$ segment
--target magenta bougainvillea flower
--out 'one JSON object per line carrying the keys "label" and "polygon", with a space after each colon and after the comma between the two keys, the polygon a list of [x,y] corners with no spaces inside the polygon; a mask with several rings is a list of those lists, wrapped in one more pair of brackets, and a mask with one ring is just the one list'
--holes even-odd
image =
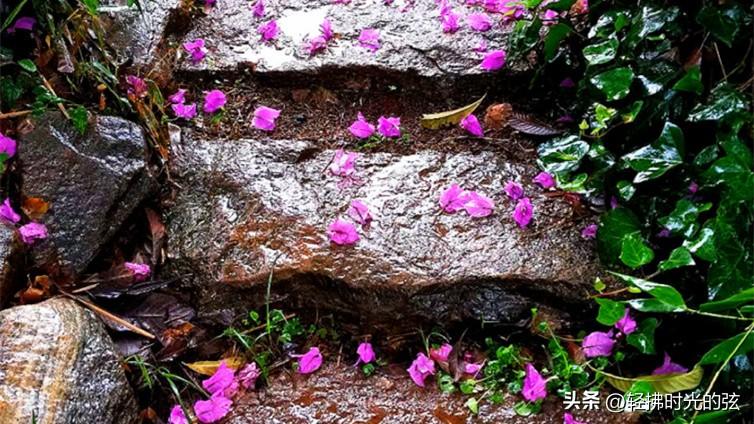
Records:
{"label": "magenta bougainvillea flower", "polygon": [[367,122],[365,118],[361,112],[358,112],[357,116],[357,120],[353,122],[349,129],[352,135],[360,139],[370,138],[375,132],[375,126]]}
{"label": "magenta bougainvillea flower", "polygon": [[146,82],[141,78],[134,75],[126,75],[126,81],[129,86],[127,93],[134,96],[138,98],[142,98],[147,95],[148,89]]}
{"label": "magenta bougainvillea flower", "polygon": [[219,421],[227,415],[230,410],[232,404],[231,400],[219,394],[217,394],[210,397],[210,399],[197,401],[194,405],[194,411],[198,420],[202,423],[214,423]]}
{"label": "magenta bougainvillea flower", "polygon": [[487,71],[492,71],[497,70],[501,68],[505,65],[506,57],[506,52],[503,50],[493,50],[485,55],[485,56],[481,63],[481,67]]}
{"label": "magenta bougainvillea flower", "polygon": [[269,41],[275,39],[279,33],[279,29],[276,20],[272,20],[258,27],[257,33],[261,35],[263,41]]}
{"label": "magenta bougainvillea flower", "polygon": [[235,371],[226,365],[225,361],[222,361],[213,375],[209,378],[202,381],[202,386],[212,395],[216,395],[218,394],[227,398],[231,398],[238,390],[239,384],[235,377]]}
{"label": "magenta bougainvillea flower", "polygon": [[0,206],[0,219],[10,224],[15,224],[19,222],[21,218],[19,214],[13,209],[10,203],[10,199],[6,198]]}
{"label": "magenta bougainvillea flower", "polygon": [[357,351],[358,359],[356,365],[361,363],[366,364],[370,363],[376,360],[376,356],[373,349],[371,343],[367,342],[363,342],[358,346]]}
{"label": "magenta bougainvillea flower", "polygon": [[325,41],[328,41],[332,39],[334,35],[331,22],[329,19],[325,18],[321,24],[320,25],[320,30],[321,34]]}
{"label": "magenta bougainvillea flower", "polygon": [[625,308],[624,316],[620,320],[615,323],[615,328],[625,335],[628,335],[634,332],[637,328],[637,324],[635,320],[631,317],[629,308]]}
{"label": "magenta bougainvillea flower", "polygon": [[581,237],[585,239],[592,239],[596,238],[596,233],[597,235],[598,228],[597,224],[590,224],[588,225],[582,229],[581,233]]}
{"label": "magenta bougainvillea flower", "polygon": [[464,367],[464,373],[471,375],[475,377],[477,376],[482,369],[482,364],[472,363],[466,363]]}
{"label": "magenta bougainvillea flower", "polygon": [[185,89],[178,89],[175,93],[168,97],[169,101],[174,104],[181,104],[185,102],[185,95],[188,91]]}
{"label": "magenta bougainvillea flower", "polygon": [[586,424],[585,422],[579,421],[574,418],[572,414],[568,413],[564,413],[564,417],[563,424]]}
{"label": "magenta bougainvillea flower", "polygon": [[562,88],[574,88],[576,84],[575,83],[573,79],[569,77],[565,77],[560,83],[559,86]]}
{"label": "magenta bougainvillea flower", "polygon": [[461,120],[462,121],[458,124],[469,133],[477,137],[483,137],[484,133],[480,123],[476,117],[472,113]]}
{"label": "magenta bougainvillea flower", "polygon": [[342,149],[338,149],[335,153],[329,168],[330,172],[334,175],[344,177],[351,176],[355,171],[355,162],[358,156],[358,154],[354,152],[347,152]]}
{"label": "magenta bougainvillea flower", "polygon": [[524,16],[526,8],[522,1],[512,0],[503,0],[498,3],[497,13],[502,14],[502,18],[503,22],[510,22],[519,19]]}
{"label": "magenta bougainvillea flower", "polygon": [[525,369],[525,376],[523,381],[522,396],[529,402],[535,402],[543,399],[547,396],[546,381],[531,363],[527,363]]}
{"label": "magenta bougainvillea flower", "polygon": [[588,358],[604,356],[606,357],[611,355],[616,341],[613,338],[611,333],[595,331],[585,337],[582,342],[582,348],[585,355]]}
{"label": "magenta bougainvillea flower", "polygon": [[551,26],[556,24],[558,20],[559,16],[558,12],[550,9],[547,9],[542,15],[542,24],[546,26]]}
{"label": "magenta bougainvillea flower", "polygon": [[660,375],[678,373],[683,373],[688,372],[688,369],[679,364],[672,362],[670,355],[665,351],[664,356],[663,364],[652,372],[653,375]]}
{"label": "magenta bougainvillea flower", "polygon": [[46,239],[48,235],[47,229],[45,225],[40,223],[34,222],[30,222],[18,228],[21,239],[24,244],[31,245],[38,241]]}
{"label": "magenta bougainvillea flower", "polygon": [[373,219],[369,211],[368,206],[359,200],[353,200],[348,211],[348,215],[355,221],[363,226],[369,225]]}
{"label": "magenta bougainvillea flower", "polygon": [[17,19],[6,31],[11,34],[17,30],[21,30],[32,31],[34,26],[36,23],[36,19],[32,17],[28,16],[22,16]]}
{"label": "magenta bougainvillea flower", "polygon": [[310,57],[321,51],[325,50],[327,46],[327,41],[324,36],[320,35],[307,40],[304,45],[304,49]]}
{"label": "magenta bougainvillea flower", "polygon": [[237,379],[240,385],[245,389],[254,388],[255,384],[257,380],[261,374],[261,370],[260,370],[255,362],[251,362],[240,369],[237,374]]}
{"label": "magenta bougainvillea flower", "polygon": [[395,138],[400,137],[401,133],[400,126],[400,117],[387,117],[381,116],[378,120],[378,130],[381,135],[387,138]]}
{"label": "magenta bougainvillea flower", "polygon": [[460,27],[459,23],[461,16],[455,12],[451,9],[447,9],[444,13],[441,13],[441,20],[444,33],[455,33]]}
{"label": "magenta bougainvillea flower", "polygon": [[476,52],[481,53],[486,52],[488,49],[488,44],[486,40],[482,38],[472,50]]}
{"label": "magenta bougainvillea flower", "polygon": [[464,208],[471,217],[478,218],[489,216],[494,212],[494,203],[492,199],[473,191],[469,193],[469,200],[465,203]]}
{"label": "magenta bougainvillea flower", "polygon": [[178,103],[176,104],[172,104],[171,107],[176,117],[184,119],[189,120],[193,119],[197,114],[197,105],[194,103],[188,104]]}
{"label": "magenta bougainvillea flower", "polygon": [[265,5],[264,0],[257,0],[252,7],[252,12],[254,17],[256,18],[260,18],[264,16],[265,14]]}
{"label": "magenta bougainvillea flower", "polygon": [[0,154],[5,154],[7,158],[13,157],[16,153],[17,148],[17,144],[16,140],[6,136],[0,132]]}
{"label": "magenta bougainvillea flower", "polygon": [[168,424],[188,424],[188,421],[181,406],[179,405],[175,405],[171,410],[168,421]]}
{"label": "magenta bougainvillea flower", "polygon": [[201,39],[197,39],[193,41],[187,42],[183,44],[184,49],[191,55],[191,59],[192,63],[197,64],[203,60],[206,55],[205,44],[205,40]]}
{"label": "magenta bougainvillea flower", "polygon": [[660,238],[667,238],[671,236],[671,232],[667,228],[663,228],[662,230],[658,232],[657,237]]}
{"label": "magenta bougainvillea flower", "polygon": [[442,193],[439,200],[439,204],[444,211],[448,213],[454,213],[464,208],[464,206],[470,198],[467,192],[466,192],[457,184],[451,184],[452,185]]}
{"label": "magenta bougainvillea flower", "polygon": [[359,43],[361,47],[365,48],[373,52],[377,51],[380,47],[380,35],[378,30],[369,28],[364,28],[361,32],[358,38]]}
{"label": "magenta bougainvillea flower", "polygon": [[314,372],[319,369],[323,361],[323,358],[320,351],[317,347],[311,347],[308,352],[300,356],[299,359],[298,372],[301,374],[309,374]]}
{"label": "magenta bougainvillea flower", "polygon": [[439,348],[430,348],[429,357],[435,361],[440,362],[448,362],[449,357],[453,350],[453,346],[447,343],[443,343]]}
{"label": "magenta bougainvillea flower", "polygon": [[522,186],[516,182],[510,181],[505,184],[504,188],[505,194],[513,200],[518,200],[524,197],[524,190]]}
{"label": "magenta bougainvillea flower", "polygon": [[614,196],[611,196],[610,201],[610,208],[612,209],[616,209],[619,205],[618,199]]}
{"label": "magenta bougainvillea flower", "polygon": [[135,282],[141,282],[146,280],[151,274],[151,267],[147,264],[142,264],[129,262],[125,262],[124,266],[133,276]]}
{"label": "magenta bougainvillea flower", "polygon": [[407,370],[411,378],[418,387],[425,387],[425,381],[427,377],[436,373],[434,362],[423,353],[419,353],[415,359]]}
{"label": "magenta bougainvillea flower", "polygon": [[265,106],[260,106],[255,109],[254,114],[252,121],[252,125],[256,128],[265,131],[269,132],[274,130],[276,126],[275,123],[280,114],[280,110],[275,109]]}
{"label": "magenta bougainvillea flower", "polygon": [[546,172],[540,172],[532,181],[537,184],[541,186],[542,188],[547,189],[551,188],[555,186],[555,180],[552,175]]}
{"label": "magenta bougainvillea flower", "polygon": [[696,194],[699,188],[699,186],[696,182],[692,181],[689,186],[688,189],[688,191],[692,194]]}
{"label": "magenta bougainvillea flower", "polygon": [[328,231],[330,241],[338,245],[354,245],[360,238],[354,225],[346,220],[337,219],[329,226]]}
{"label": "magenta bougainvillea flower", "polygon": [[208,114],[213,113],[222,108],[226,103],[226,97],[224,93],[220,90],[215,89],[205,93],[203,111]]}
{"label": "magenta bougainvillea flower", "polygon": [[483,13],[473,13],[467,16],[467,21],[469,25],[473,30],[483,32],[487,31],[492,28],[493,22],[491,18],[487,14]]}
{"label": "magenta bougainvillea flower", "polygon": [[518,201],[513,213],[513,218],[520,228],[523,229],[527,227],[531,220],[533,215],[533,205],[528,197],[524,197]]}

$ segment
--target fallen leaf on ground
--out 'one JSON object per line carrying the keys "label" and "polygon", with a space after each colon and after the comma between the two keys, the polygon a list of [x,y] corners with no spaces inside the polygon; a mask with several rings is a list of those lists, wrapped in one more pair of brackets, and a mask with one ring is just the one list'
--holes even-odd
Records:
{"label": "fallen leaf on ground", "polygon": [[453,110],[430,114],[424,114],[421,119],[421,123],[422,127],[430,129],[436,129],[447,126],[457,125],[466,117],[475,111],[485,98],[486,94],[475,102],[457,109]]}
{"label": "fallen leaf on ground", "polygon": [[185,364],[188,368],[198,373],[198,374],[210,376],[214,374],[221,362],[225,362],[226,366],[231,369],[236,370],[242,366],[245,362],[244,358],[239,356],[235,356],[213,361],[201,361]]}
{"label": "fallen leaf on ground", "polygon": [[27,216],[32,220],[37,220],[49,210],[49,203],[38,197],[27,197],[23,199],[22,209]]}
{"label": "fallen leaf on ground", "polygon": [[512,112],[512,106],[508,103],[500,103],[491,105],[487,108],[484,121],[485,123],[485,127],[489,129],[502,129],[505,125]]}

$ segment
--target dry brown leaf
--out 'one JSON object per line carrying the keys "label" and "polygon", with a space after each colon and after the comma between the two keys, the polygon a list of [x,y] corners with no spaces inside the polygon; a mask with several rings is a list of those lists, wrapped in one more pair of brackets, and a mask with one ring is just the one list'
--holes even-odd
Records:
{"label": "dry brown leaf", "polygon": [[500,103],[491,105],[487,108],[484,121],[485,123],[485,127],[489,129],[502,129],[507,123],[508,119],[511,115],[512,111],[512,106],[508,103]]}
{"label": "dry brown leaf", "polygon": [[485,98],[486,94],[478,100],[470,104],[457,109],[431,114],[424,114],[421,119],[421,126],[428,129],[439,129],[439,128],[458,124],[466,117],[475,111]]}
{"label": "dry brown leaf", "polygon": [[49,203],[38,197],[25,197],[22,205],[22,209],[27,216],[32,220],[37,220],[46,213],[49,209]]}
{"label": "dry brown leaf", "polygon": [[188,368],[199,374],[209,376],[213,375],[219,366],[221,362],[225,362],[226,366],[234,370],[236,370],[246,363],[245,362],[244,358],[239,356],[234,356],[232,357],[225,358],[215,361],[201,361],[190,363],[184,363]]}

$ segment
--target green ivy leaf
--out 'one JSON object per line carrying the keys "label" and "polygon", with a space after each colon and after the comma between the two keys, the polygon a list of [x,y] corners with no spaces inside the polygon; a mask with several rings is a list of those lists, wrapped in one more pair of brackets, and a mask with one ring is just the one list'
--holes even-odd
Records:
{"label": "green ivy leaf", "polygon": [[75,129],[82,135],[86,132],[88,125],[88,113],[85,107],[79,105],[70,111],[69,113],[71,121]]}
{"label": "green ivy leaf", "polygon": [[600,221],[597,236],[598,250],[601,260],[605,263],[611,265],[618,265],[621,252],[623,239],[629,234],[636,232],[640,230],[639,222],[636,216],[628,208],[617,208],[609,211],[603,215]]}
{"label": "green ivy leaf", "polygon": [[[650,294],[657,301],[667,306],[670,311],[682,311],[687,309],[685,302],[682,296],[676,289],[671,286],[653,282],[636,277],[618,273],[610,272],[624,282],[640,289],[644,292]],[[629,302],[633,307],[635,299]],[[651,301],[648,306],[655,306]],[[669,311],[664,309],[662,312]]]}
{"label": "green ivy leaf", "polygon": [[688,69],[686,73],[673,87],[673,90],[690,92],[700,94],[703,92],[704,87],[701,81],[701,73],[699,65],[696,65]]}
{"label": "green ivy leaf", "polygon": [[550,28],[544,40],[544,54],[546,61],[550,62],[555,58],[558,51],[558,48],[562,40],[566,38],[572,31],[571,27],[563,23],[558,23]]}
{"label": "green ivy leaf", "polygon": [[642,8],[642,13],[640,18],[638,21],[638,38],[641,39],[652,33],[659,31],[669,22],[676,20],[679,14],[679,9],[676,7],[664,7],[646,6]]}
{"label": "green ivy leaf", "polygon": [[753,287],[735,294],[727,298],[717,301],[708,302],[700,305],[699,310],[706,312],[716,312],[734,309],[746,303],[754,302],[754,287]]}
{"label": "green ivy leaf", "polygon": [[588,143],[582,140],[577,136],[572,135],[564,137],[557,138],[541,144],[538,149],[539,158],[539,162],[546,171],[555,175],[568,173],[576,170],[579,166],[581,161],[588,152],[590,147]]}
{"label": "green ivy leaf", "polygon": [[620,180],[616,185],[620,198],[625,201],[629,201],[633,196],[636,190],[635,186],[630,182],[626,180]]}
{"label": "green ivy leaf", "polygon": [[607,63],[613,60],[616,56],[618,50],[619,44],[618,40],[614,38],[609,38],[611,39],[584,47],[582,51],[587,63],[592,66]]}
{"label": "green ivy leaf", "polygon": [[739,26],[735,18],[735,13],[729,8],[725,8],[718,5],[702,7],[696,17],[696,21],[704,27],[718,39],[724,43],[729,47],[731,47]]}
{"label": "green ivy leaf", "polygon": [[683,247],[687,248],[691,253],[696,255],[699,258],[711,262],[716,259],[716,254],[714,244],[714,229],[705,226],[693,239],[688,239],[683,242]]}
{"label": "green ivy leaf", "polygon": [[21,96],[23,93],[23,88],[18,84],[14,80],[14,79],[8,76],[4,76],[0,78],[0,99],[5,108],[10,108],[14,106],[16,102]]}
{"label": "green ivy leaf", "polygon": [[711,202],[701,203],[697,203],[685,198],[679,200],[676,204],[675,209],[667,216],[661,218],[657,221],[663,226],[674,234],[682,235],[687,238],[691,237],[696,233],[699,228],[698,219],[700,214],[709,210],[713,207]]}
{"label": "green ivy leaf", "polygon": [[36,65],[32,60],[28,59],[23,59],[18,61],[18,65],[23,69],[26,71],[33,73],[37,71],[37,69]]}
{"label": "green ivy leaf", "polygon": [[691,266],[696,264],[690,252],[687,248],[683,247],[678,247],[671,252],[669,258],[660,262],[659,265],[659,270],[666,271],[686,266]]}
{"label": "green ivy leaf", "polygon": [[625,306],[622,302],[618,302],[604,298],[597,298],[596,301],[599,305],[597,320],[600,324],[611,326],[618,322],[625,314]]}
{"label": "green ivy leaf", "polygon": [[661,134],[659,138],[649,145],[632,152],[624,155],[624,159],[629,166],[634,170],[638,172],[634,179],[634,183],[639,183],[660,177],[669,170],[683,163],[684,139],[682,130],[674,124],[666,122]]}
{"label": "green ivy leaf", "polygon": [[655,352],[654,334],[658,324],[658,320],[655,318],[648,318],[641,321],[637,330],[627,336],[626,340],[628,344],[637,348],[642,354],[654,354]]}
{"label": "green ivy leaf", "polygon": [[731,196],[732,200],[751,203],[754,198],[754,172],[742,165],[736,158],[730,156],[726,156],[715,161],[702,175],[703,182],[707,185],[714,186],[721,184],[727,185],[727,194]]}
{"label": "green ivy leaf", "polygon": [[636,269],[651,262],[654,258],[654,252],[645,242],[640,232],[637,231],[626,236],[622,239],[620,258],[623,263],[633,269]]}
{"label": "green ivy leaf", "polygon": [[695,122],[713,120],[711,121],[721,120],[732,114],[740,113],[749,109],[744,95],[733,87],[723,82],[711,92],[710,98],[707,104],[699,105],[694,108],[687,119],[691,122]]}
{"label": "green ivy leaf", "polygon": [[629,94],[632,81],[634,77],[633,71],[628,67],[618,67],[599,74],[591,78],[590,82],[602,92],[608,100],[619,100],[625,97]]}
{"label": "green ivy leaf", "polygon": [[478,414],[478,403],[477,399],[472,397],[473,398],[469,398],[465,404],[466,407],[474,414]]}
{"label": "green ivy leaf", "polygon": [[[723,341],[711,348],[700,360],[700,364],[704,365],[717,364],[724,361],[735,351],[736,354],[745,354],[754,349],[754,333],[750,332],[743,332],[739,334]],[[743,341],[743,342],[736,351],[736,347]]]}

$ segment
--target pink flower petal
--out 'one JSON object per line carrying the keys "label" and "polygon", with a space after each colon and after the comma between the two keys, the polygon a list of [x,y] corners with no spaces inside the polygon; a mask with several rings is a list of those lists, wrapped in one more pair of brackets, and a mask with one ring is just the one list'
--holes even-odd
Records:
{"label": "pink flower petal", "polygon": [[367,28],[362,30],[358,39],[360,46],[369,50],[373,52],[380,48],[380,38],[379,31],[375,29]]}
{"label": "pink flower petal", "polygon": [[493,22],[491,18],[487,14],[481,13],[473,13],[467,16],[467,21],[469,25],[473,30],[483,32],[487,31],[492,28]]}
{"label": "pink flower petal", "polygon": [[257,18],[263,17],[265,13],[265,5],[264,0],[257,0],[252,7],[252,12],[254,17]]}
{"label": "pink flower petal", "polygon": [[12,157],[16,154],[17,146],[17,141],[0,133],[0,154],[5,154],[8,158]]}
{"label": "pink flower petal", "polygon": [[325,50],[327,46],[327,41],[324,36],[317,36],[309,40],[308,39],[304,45],[304,48],[308,55],[312,56],[321,51]]}
{"label": "pink flower petal", "polygon": [[36,19],[32,17],[26,16],[22,16],[17,19],[6,31],[11,34],[17,30],[21,30],[32,31],[34,26],[36,23]]}
{"label": "pink flower petal", "polygon": [[192,63],[196,64],[202,61],[202,59],[206,56],[205,43],[204,39],[197,39],[190,42],[185,42],[183,45],[184,49],[190,54],[192,59]]}
{"label": "pink flower petal", "polygon": [[179,89],[179,90],[168,98],[171,103],[178,104],[183,104],[185,101],[185,95],[187,91],[186,89]]}
{"label": "pink flower petal", "polygon": [[0,206],[0,219],[12,225],[18,223],[21,218],[19,214],[13,209],[10,203],[10,199],[6,198]]}
{"label": "pink flower petal", "polygon": [[378,130],[380,134],[387,138],[395,138],[400,137],[401,133],[400,126],[400,117],[391,117],[387,118],[382,115],[378,120]]}
{"label": "pink flower petal", "polygon": [[170,105],[176,117],[181,118],[186,120],[190,120],[194,118],[197,114],[197,107],[195,103],[187,104],[179,103],[175,103],[177,104]]}
{"label": "pink flower petal", "polygon": [[624,316],[615,324],[615,328],[625,335],[631,334],[631,333],[635,332],[637,328],[637,324],[635,320],[631,317],[629,308],[625,308]]}
{"label": "pink flower petal", "polygon": [[467,213],[472,217],[479,218],[488,216],[492,214],[494,210],[494,202],[490,198],[473,191],[469,193],[469,199],[464,206]]}
{"label": "pink flower petal", "polygon": [[585,422],[579,421],[574,418],[570,413],[564,413],[564,417],[563,424],[588,424]]}
{"label": "pink flower petal", "polygon": [[454,213],[464,208],[464,205],[470,200],[470,196],[457,184],[453,184],[443,192],[440,197],[439,202],[440,205],[443,210],[448,213]]}
{"label": "pink flower petal", "polygon": [[309,374],[314,372],[319,369],[322,363],[323,359],[321,353],[317,347],[311,347],[310,350],[299,358],[299,363],[298,372],[301,374]]}
{"label": "pink flower petal", "polygon": [[125,262],[124,265],[127,270],[133,275],[135,282],[142,282],[146,280],[151,274],[151,267],[147,264],[142,264],[129,262]]}
{"label": "pink flower petal", "polygon": [[469,133],[477,137],[483,137],[484,133],[480,123],[476,117],[472,113],[461,120],[460,124],[461,128],[465,129]]}
{"label": "pink flower petal", "polygon": [[533,215],[533,206],[528,198],[526,197],[519,200],[514,210],[513,217],[515,222],[523,229],[527,227],[531,220]]}
{"label": "pink flower petal", "polygon": [[652,372],[653,375],[659,375],[679,373],[684,373],[688,372],[688,369],[676,363],[672,362],[671,358],[667,352],[665,352],[663,364]]}
{"label": "pink flower petal", "polygon": [[543,399],[547,396],[546,381],[530,362],[525,368],[526,372],[523,383],[522,395],[528,402],[534,402]]}
{"label": "pink flower petal", "polygon": [[519,184],[512,181],[508,181],[504,187],[504,190],[507,196],[514,200],[518,200],[524,197],[524,191],[523,187]]}
{"label": "pink flower petal", "polygon": [[370,363],[376,360],[376,356],[373,349],[372,344],[368,342],[364,342],[359,345],[357,349],[357,353],[359,358],[357,364],[361,363],[366,364]]}
{"label": "pink flower petal", "polygon": [[231,398],[238,390],[238,383],[235,377],[235,371],[226,365],[225,361],[222,361],[219,367],[211,377],[202,381],[202,386],[212,395],[220,395],[227,398]]}
{"label": "pink flower petal", "polygon": [[261,375],[261,371],[255,362],[250,362],[252,363],[247,364],[242,368],[238,371],[237,378],[241,386],[245,389],[253,388],[257,380]]}
{"label": "pink flower petal", "polygon": [[333,38],[334,34],[332,28],[331,21],[328,19],[326,17],[320,25],[320,31],[326,42]]}
{"label": "pink flower petal", "polygon": [[542,17],[542,21],[543,25],[547,26],[551,26],[556,24],[558,20],[559,16],[558,12],[550,9],[548,9],[543,13]]}
{"label": "pink flower petal", "polygon": [[360,111],[357,116],[357,120],[353,122],[349,129],[352,135],[360,139],[370,138],[374,133],[375,129],[374,125],[368,123]]}
{"label": "pink flower petal", "polygon": [[272,20],[258,27],[257,33],[261,35],[263,41],[269,41],[275,39],[279,33],[279,29],[276,20]]}
{"label": "pink flower petal", "polygon": [[219,90],[215,89],[205,93],[203,111],[206,113],[213,113],[223,107],[226,103],[226,97],[224,93]]}
{"label": "pink flower petal", "polygon": [[551,188],[555,186],[555,179],[549,173],[545,172],[540,172],[532,181],[537,184],[539,184],[542,188],[547,189]]}
{"label": "pink flower petal", "polygon": [[47,227],[43,224],[34,222],[30,222],[22,226],[18,229],[21,239],[24,244],[31,245],[37,242],[37,241],[46,239],[48,236]]}
{"label": "pink flower petal", "polygon": [[488,44],[486,40],[482,38],[472,50],[476,52],[481,53],[486,52],[488,49]]}
{"label": "pink flower petal", "polygon": [[459,23],[461,16],[451,10],[449,10],[441,14],[441,20],[444,33],[455,33],[460,27]]}
{"label": "pink flower petal", "polygon": [[590,224],[583,228],[581,232],[581,237],[585,239],[593,239],[595,238],[597,233],[598,227],[596,224]]}
{"label": "pink flower petal", "polygon": [[358,200],[353,200],[348,211],[348,215],[355,221],[364,226],[369,225],[373,218],[370,213],[367,205],[362,202]]}
{"label": "pink flower petal", "polygon": [[186,418],[183,410],[180,405],[175,405],[172,409],[168,420],[168,424],[188,424],[188,420]]}
{"label": "pink flower petal", "polygon": [[424,387],[426,378],[431,375],[435,374],[435,363],[423,353],[419,353],[411,365],[407,370],[410,376],[417,386]]}
{"label": "pink flower petal", "polygon": [[219,395],[214,395],[208,400],[203,400],[197,401],[194,405],[194,411],[198,420],[202,423],[214,423],[219,421],[227,415],[230,410],[232,404],[231,400],[218,394]]}
{"label": "pink flower petal", "polygon": [[355,173],[355,162],[358,156],[356,152],[347,152],[342,149],[338,149],[335,153],[329,168],[331,173],[334,175],[344,177],[350,176]]}
{"label": "pink flower petal", "polygon": [[586,357],[590,358],[604,356],[606,357],[611,355],[615,344],[615,341],[610,333],[595,331],[585,337],[582,342],[582,349]]}
{"label": "pink flower petal", "polygon": [[333,243],[340,245],[354,245],[360,238],[356,230],[356,227],[351,223],[337,218],[329,227],[328,231],[330,240]]}
{"label": "pink flower petal", "polygon": [[264,106],[260,106],[254,110],[254,116],[252,120],[252,125],[256,128],[265,131],[272,131],[276,128],[275,122],[280,114],[280,110],[279,110]]}
{"label": "pink flower petal", "polygon": [[488,71],[492,71],[497,70],[501,68],[505,65],[506,56],[506,52],[503,50],[493,50],[485,55],[484,60],[480,63],[482,68]]}
{"label": "pink flower petal", "polygon": [[142,98],[146,96],[148,91],[147,85],[144,79],[138,77],[134,75],[126,75],[126,81],[129,86],[127,93],[138,98]]}
{"label": "pink flower petal", "polygon": [[445,343],[438,348],[431,348],[429,353],[430,358],[438,362],[448,362],[449,357],[453,350],[452,344]]}

